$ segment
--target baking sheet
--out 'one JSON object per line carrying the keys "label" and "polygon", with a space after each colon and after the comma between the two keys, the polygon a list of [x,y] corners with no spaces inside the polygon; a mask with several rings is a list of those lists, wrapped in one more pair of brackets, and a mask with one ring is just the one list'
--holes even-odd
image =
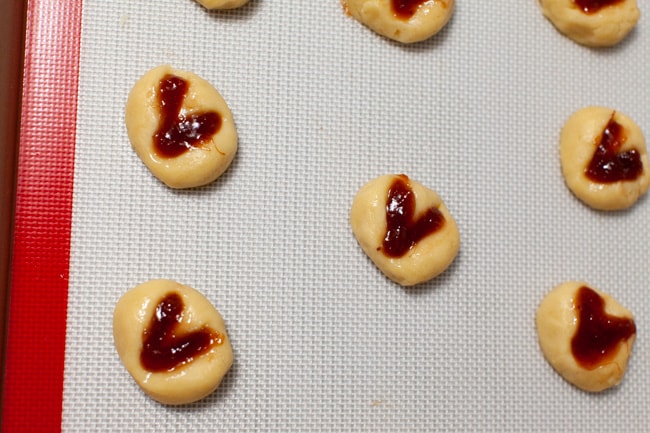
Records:
{"label": "baking sheet", "polygon": [[[611,106],[631,116],[645,130],[650,126],[647,21],[643,16],[634,33],[617,48],[591,51],[560,36],[542,16],[535,1],[458,2],[454,16],[443,32],[425,43],[407,47],[384,40],[345,15],[337,1],[308,2],[254,0],[238,11],[209,13],[191,0],[162,0],[153,7],[142,2],[89,0],[83,3],[62,431],[93,431],[556,431],[643,431],[648,424],[649,372],[643,367],[648,356],[647,225],[650,209],[646,198],[628,212],[596,213],[578,202],[565,187],[560,173],[557,142],[562,123],[573,110],[592,104]],[[121,365],[112,344],[112,310],[118,298],[130,287],[152,278],[172,278],[201,290],[224,315],[234,349],[236,362],[220,388],[207,399],[186,407],[168,408],[144,397]],[[123,121],[126,96],[138,76],[161,63],[193,71],[214,83],[232,108],[241,144],[232,167],[214,185],[187,191],[172,191],[154,179],[130,148]],[[406,290],[385,279],[358,247],[346,220],[355,191],[367,181],[385,173],[404,173],[439,192],[459,224],[462,251],[450,269],[432,282]],[[553,286],[567,279],[583,279],[611,294],[634,311],[639,335],[623,385],[600,395],[585,394],[565,383],[544,360],[535,341],[534,314],[539,301]]]}

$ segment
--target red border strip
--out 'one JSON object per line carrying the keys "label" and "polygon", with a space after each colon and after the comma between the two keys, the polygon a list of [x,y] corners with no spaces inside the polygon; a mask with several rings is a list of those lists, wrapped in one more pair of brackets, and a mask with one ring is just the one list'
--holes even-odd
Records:
{"label": "red border strip", "polygon": [[20,139],[18,159],[16,205],[6,362],[2,432],[61,432],[70,245],[78,89],[79,58],[82,12],[82,0],[30,0],[27,8],[26,43]]}

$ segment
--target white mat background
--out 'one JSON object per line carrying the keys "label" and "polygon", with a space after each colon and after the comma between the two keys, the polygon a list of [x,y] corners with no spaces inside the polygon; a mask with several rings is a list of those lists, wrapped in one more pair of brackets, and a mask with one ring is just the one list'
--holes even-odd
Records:
{"label": "white mat background", "polygon": [[[647,10],[630,38],[614,49],[590,50],[560,36],[542,16],[535,0],[459,0],[452,20],[442,33],[424,43],[406,47],[383,39],[345,15],[337,0],[253,0],[239,11],[209,13],[191,0],[117,1],[86,0],[84,6],[63,421],[65,432],[201,432],[376,431],[577,432],[648,431],[650,384],[650,299],[648,255],[650,204],[645,198],[629,212],[599,213],[579,203],[566,188],[560,173],[557,140],[566,116],[585,105],[600,104],[624,111],[650,134],[650,40]],[[144,396],[121,365],[112,342],[112,310],[124,291],[151,278],[172,278],[199,289],[213,302],[225,318],[235,353],[235,364],[218,391],[199,403],[177,408],[164,407]],[[131,86],[146,70],[164,63],[196,72],[217,86],[233,111],[241,145],[231,169],[210,187],[174,192],[153,178],[129,146],[124,124],[124,104]],[[428,284],[406,290],[385,279],[358,247],[348,224],[348,211],[356,190],[369,179],[388,173],[404,173],[438,191],[458,221],[462,250],[450,270]],[[595,396],[566,384],[544,360],[538,348],[533,318],[539,301],[555,285],[567,279],[583,279],[613,295],[637,315],[638,337],[627,375],[619,388]]]}

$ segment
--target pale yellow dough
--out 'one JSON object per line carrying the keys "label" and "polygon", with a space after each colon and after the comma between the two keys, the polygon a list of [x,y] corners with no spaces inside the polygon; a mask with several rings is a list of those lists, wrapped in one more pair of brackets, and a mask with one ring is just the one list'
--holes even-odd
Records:
{"label": "pale yellow dough", "polygon": [[[623,113],[606,107],[590,106],[573,113],[563,126],[560,137],[560,157],[562,170],[567,186],[583,202],[596,209],[603,210],[620,210],[632,206],[642,195],[646,193],[650,185],[650,170],[645,140],[642,132],[638,125]],[[640,155],[643,167],[643,171],[639,177],[633,180],[624,180],[611,183],[602,183],[593,181],[586,176],[585,171],[589,164],[600,141],[604,130],[613,114],[614,120],[624,128],[626,139],[620,150],[624,152],[634,148]]]}
{"label": "pale yellow dough", "polygon": [[429,0],[424,2],[410,19],[406,20],[399,18],[393,13],[390,0],[341,0],[342,6],[348,14],[377,33],[393,40],[404,43],[412,43],[426,40],[440,31],[449,22],[454,10],[455,0]]}
{"label": "pale yellow dough", "polygon": [[598,293],[604,300],[606,313],[617,317],[633,319],[633,314],[610,296],[595,289],[584,282],[576,281],[570,281],[559,285],[546,295],[538,309],[536,317],[536,325],[540,347],[546,359],[555,370],[568,382],[585,391],[598,392],[619,384],[624,375],[636,336],[632,335],[628,340],[620,344],[614,359],[591,370],[586,369],[577,363],[572,353],[571,346],[571,341],[577,330],[577,316],[574,298],[581,287],[586,286]]}
{"label": "pale yellow dough", "polygon": [[395,258],[386,256],[380,249],[387,230],[386,209],[389,188],[398,175],[384,175],[365,184],[358,192],[353,201],[350,213],[350,221],[353,232],[362,249],[388,278],[403,286],[412,286],[429,280],[441,273],[454,261],[460,246],[460,235],[454,219],[438,194],[434,191],[413,180],[408,180],[416,201],[415,213],[416,217],[431,207],[437,207],[444,217],[445,223],[440,229],[416,243],[403,257]]}
{"label": "pale yellow dough", "polygon": [[605,47],[615,45],[626,37],[632,30],[638,22],[640,15],[636,0],[626,0],[603,8],[592,14],[586,14],[571,0],[539,0],[543,13],[559,31],[577,43],[592,47]]}
{"label": "pale yellow dough", "polygon": [[250,0],[195,0],[207,9],[232,9],[237,8],[246,4]]}
{"label": "pale yellow dough", "polygon": [[[154,399],[164,404],[175,405],[191,403],[207,396],[217,388],[233,363],[233,353],[224,322],[221,316],[209,301],[200,293],[194,289],[170,280],[154,280],[141,284],[126,292],[117,303],[114,312],[113,330],[116,349],[124,366],[143,391]],[[206,325],[221,335],[220,344],[216,344],[207,352],[197,357],[189,363],[165,372],[152,372],[144,369],[140,361],[140,356],[143,346],[143,331],[149,326],[157,305],[167,294],[177,292],[181,297],[185,306],[182,315],[180,330],[188,332],[200,329]]]}
{"label": "pale yellow dough", "polygon": [[[190,72],[174,69],[167,65],[163,65],[149,71],[135,84],[128,97],[125,116],[127,132],[133,148],[145,164],[157,178],[172,188],[188,188],[202,186],[215,180],[229,167],[236,153],[238,144],[237,133],[231,111],[219,92],[209,83],[195,74]],[[220,128],[211,139],[176,157],[170,158],[158,155],[154,148],[154,136],[159,126],[160,112],[157,94],[161,79],[169,74],[181,77],[189,83],[189,90],[184,100],[181,115],[187,115],[195,112],[216,111],[221,117],[222,123]]]}

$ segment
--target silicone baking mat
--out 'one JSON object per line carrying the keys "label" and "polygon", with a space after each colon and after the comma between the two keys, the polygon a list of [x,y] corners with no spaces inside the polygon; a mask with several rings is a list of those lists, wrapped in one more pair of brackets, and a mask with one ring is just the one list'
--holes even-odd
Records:
{"label": "silicone baking mat", "polygon": [[[245,7],[229,12],[208,12],[192,0],[127,1],[30,1],[27,42],[2,431],[125,432],[182,431],[377,431],[576,432],[645,431],[650,423],[649,333],[650,315],[648,250],[650,206],[646,197],[628,212],[596,213],[576,200],[564,185],[559,165],[558,137],[563,121],[574,111],[586,105],[606,105],[630,115],[646,132],[650,131],[649,42],[645,14],[630,37],[615,48],[596,50],[576,45],[553,29],[534,0],[458,1],[452,20],[441,33],[426,42],[405,46],[383,39],[344,14],[338,1],[251,0]],[[119,362],[112,340],[112,311],[117,300],[127,289],[152,278],[171,278],[200,290],[225,317],[236,361],[219,389],[203,401],[180,407],[163,407],[142,393]],[[162,63],[193,71],[216,85],[232,109],[239,134],[239,152],[226,174],[208,187],[173,192],[153,177],[130,148],[124,125],[124,105],[131,86],[146,71]],[[351,232],[347,215],[356,190],[369,180],[386,173],[402,173],[438,191],[459,223],[462,250],[450,269],[431,282],[406,289],[387,280],[361,251]],[[554,286],[568,279],[582,279],[611,294],[635,313],[638,337],[625,379],[618,388],[599,394],[586,394],[563,381],[544,360],[537,343],[533,317],[540,300]]]}

